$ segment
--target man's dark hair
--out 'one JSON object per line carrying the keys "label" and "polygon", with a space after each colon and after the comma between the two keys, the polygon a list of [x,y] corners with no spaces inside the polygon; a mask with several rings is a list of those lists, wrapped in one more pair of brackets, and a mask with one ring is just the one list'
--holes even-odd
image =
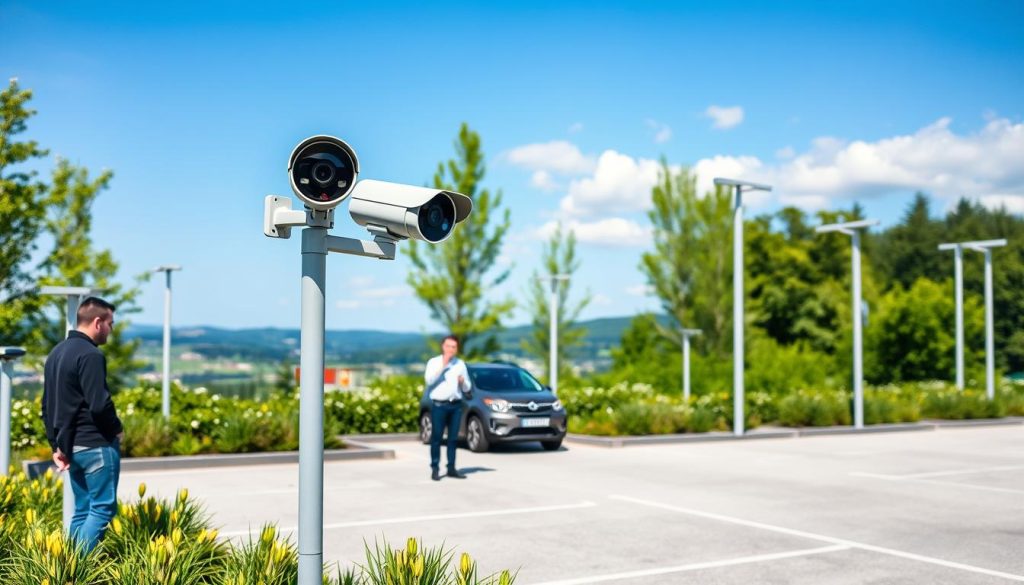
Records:
{"label": "man's dark hair", "polygon": [[116,309],[115,305],[97,297],[88,297],[80,303],[77,313],[77,325],[84,325],[90,323],[97,318],[104,318],[108,312],[113,313]]}
{"label": "man's dark hair", "polygon": [[457,345],[461,345],[459,338],[455,335],[454,334],[450,334],[446,336],[441,340],[441,344],[443,347],[444,342],[450,340],[454,341]]}

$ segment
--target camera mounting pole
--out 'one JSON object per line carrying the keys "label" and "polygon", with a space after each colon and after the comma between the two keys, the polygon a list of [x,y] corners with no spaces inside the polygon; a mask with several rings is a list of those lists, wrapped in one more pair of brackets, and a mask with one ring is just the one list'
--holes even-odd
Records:
{"label": "camera mounting pole", "polygon": [[265,198],[264,232],[268,237],[288,238],[292,227],[303,227],[301,251],[302,263],[301,288],[300,381],[299,460],[299,510],[298,533],[299,569],[298,584],[318,585],[322,582],[323,552],[323,421],[326,256],[330,252],[390,260],[395,258],[396,240],[378,230],[372,242],[328,235],[328,231],[333,225],[333,211],[291,210],[291,199],[271,195]]}

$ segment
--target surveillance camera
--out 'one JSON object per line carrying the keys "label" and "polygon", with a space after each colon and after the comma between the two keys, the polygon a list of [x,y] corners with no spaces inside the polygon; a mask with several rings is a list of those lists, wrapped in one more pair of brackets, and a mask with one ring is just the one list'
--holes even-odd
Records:
{"label": "surveillance camera", "polygon": [[324,211],[332,209],[341,203],[351,192],[356,183],[358,172],[358,160],[354,151],[347,143],[335,137],[324,135],[318,135],[306,139],[299,143],[292,152],[289,159],[288,170],[291,186],[295,194],[309,207],[315,210]]}
{"label": "surveillance camera", "polygon": [[434,243],[440,242],[450,236],[456,224],[466,219],[472,211],[473,203],[469,197],[455,192],[372,180],[362,180],[356,185],[350,205],[350,213],[354,221],[361,226],[374,226],[386,230],[390,236],[400,239],[412,238]]}

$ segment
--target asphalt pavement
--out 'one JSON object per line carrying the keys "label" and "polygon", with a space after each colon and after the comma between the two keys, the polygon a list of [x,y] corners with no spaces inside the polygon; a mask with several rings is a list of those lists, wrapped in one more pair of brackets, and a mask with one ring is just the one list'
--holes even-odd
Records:
{"label": "asphalt pavement", "polygon": [[[378,444],[396,451],[395,459],[328,462],[325,466],[324,559],[346,565],[364,561],[364,544],[383,538],[400,547],[409,536],[471,554],[484,574],[506,568],[519,570],[517,585],[741,583],[789,584],[984,583],[1024,582],[1024,425],[1005,427],[952,428],[926,432],[847,435],[606,448],[567,442],[561,451],[547,453],[537,445],[508,446],[480,455],[460,448],[456,463],[467,479],[429,480],[428,448],[414,441],[398,440]],[[181,486],[202,501],[225,537],[242,538],[268,521],[293,532],[297,522],[297,464],[125,472],[121,477],[122,498],[134,498],[139,481],[168,498]]]}

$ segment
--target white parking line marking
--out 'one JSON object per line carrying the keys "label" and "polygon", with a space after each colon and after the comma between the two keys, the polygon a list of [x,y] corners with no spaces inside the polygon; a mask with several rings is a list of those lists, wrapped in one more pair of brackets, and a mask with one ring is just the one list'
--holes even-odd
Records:
{"label": "white parking line marking", "polygon": [[1020,582],[1024,582],[1024,575],[1013,574],[903,551],[793,529],[697,510],[691,509],[619,495],[610,495],[610,499],[628,502],[733,524],[816,540],[849,547],[927,563]]}
{"label": "white parking line marking", "polygon": [[676,566],[626,572],[565,580],[542,582],[533,585],[581,585],[606,581],[635,578],[706,569],[753,563],[757,563],[790,558],[849,550],[850,547],[842,545],[833,545],[831,546],[744,557]]}
{"label": "white parking line marking", "polygon": [[[596,503],[589,501],[585,501],[574,504],[558,505],[524,508],[504,509],[472,512],[388,518],[338,523],[324,525],[323,530],[354,527],[445,520],[524,514],[578,509],[596,507]],[[236,531],[219,533],[224,537],[242,536],[254,533],[257,529]],[[280,528],[280,532],[295,532],[297,527]]]}
{"label": "white parking line marking", "polygon": [[893,477],[908,478],[927,478],[948,476],[955,475],[972,474],[1003,471],[1012,471],[1024,469],[1024,465],[1011,465],[1007,466],[998,466],[983,468],[974,468],[933,472],[899,475]]}
{"label": "white parking line marking", "polygon": [[999,493],[1024,494],[1024,490],[987,486],[958,482],[924,479],[913,476],[897,476],[864,472],[850,472],[849,476],[861,477],[891,481],[918,483],[957,487]]}

